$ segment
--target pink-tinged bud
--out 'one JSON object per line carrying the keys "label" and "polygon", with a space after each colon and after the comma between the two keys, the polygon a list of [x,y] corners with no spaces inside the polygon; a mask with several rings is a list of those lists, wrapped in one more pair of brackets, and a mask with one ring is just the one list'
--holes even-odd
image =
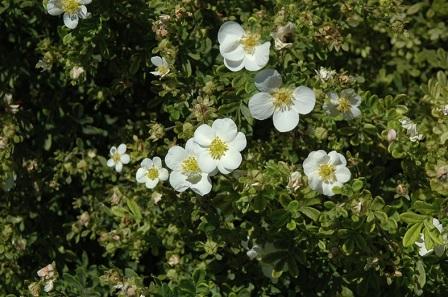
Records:
{"label": "pink-tinged bud", "polygon": [[396,130],[392,129],[390,129],[387,134],[387,139],[389,143],[395,141],[397,136],[397,134]]}

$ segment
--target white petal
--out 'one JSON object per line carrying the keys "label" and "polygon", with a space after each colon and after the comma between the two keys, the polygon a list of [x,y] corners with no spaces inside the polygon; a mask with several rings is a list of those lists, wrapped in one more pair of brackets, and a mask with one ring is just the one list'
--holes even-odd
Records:
{"label": "white petal", "polygon": [[110,155],[114,155],[117,149],[115,146],[112,146],[110,150]]}
{"label": "white petal", "polygon": [[339,96],[335,93],[333,92],[331,92],[326,95],[329,97],[330,101],[332,104],[337,105],[339,101]]}
{"label": "white petal", "polygon": [[165,168],[160,168],[159,171],[159,179],[162,181],[164,181],[168,179],[169,175],[169,173],[167,169]]}
{"label": "white petal", "polygon": [[335,195],[332,189],[335,186],[340,186],[340,184],[338,185],[335,183],[322,183],[322,194],[323,194],[327,196],[333,196]]}
{"label": "white petal", "polygon": [[261,45],[257,46],[256,45],[253,55],[246,55],[244,61],[244,66],[247,70],[252,71],[257,71],[265,67],[269,60],[269,54],[270,42],[266,42]]}
{"label": "white petal", "polygon": [[189,138],[191,139],[187,140],[185,147],[186,154],[193,155],[197,156],[201,152],[200,147],[194,140],[194,138]]}
{"label": "white petal", "polygon": [[179,146],[174,146],[169,149],[167,154],[165,157],[165,162],[168,168],[172,170],[176,170],[180,168],[181,166],[181,162],[187,157],[186,150],[183,148]]}
{"label": "white petal", "polygon": [[329,163],[330,163],[335,166],[340,165],[344,165],[344,167],[347,163],[345,157],[341,154],[336,152],[336,151],[332,151],[328,153],[328,155],[330,158]]}
{"label": "white petal", "polygon": [[117,163],[116,161],[115,168],[116,172],[121,172],[123,167],[123,165],[119,160]]}
{"label": "white petal", "polygon": [[233,35],[238,37],[241,38],[244,34],[245,33],[243,28],[237,23],[233,21],[230,21],[226,22],[222,25],[221,26],[218,32],[218,42],[221,43],[224,41],[225,37],[229,35]]}
{"label": "white petal", "polygon": [[309,177],[318,169],[319,165],[328,161],[328,156],[326,152],[322,150],[317,150],[319,151],[313,151],[309,153],[308,157],[304,160],[303,165],[304,173]]}
{"label": "white petal", "polygon": [[115,165],[115,161],[113,159],[109,159],[107,162],[107,166],[109,167],[113,167]]}
{"label": "white petal", "polygon": [[361,114],[361,112],[359,108],[355,106],[352,106],[350,112],[347,116],[347,119],[352,119],[360,116]]}
{"label": "white petal", "polygon": [[160,158],[161,157],[156,156],[154,158],[153,156],[152,162],[153,160],[153,165],[157,168],[162,168],[162,162]]}
{"label": "white petal", "polygon": [[172,171],[169,178],[170,185],[177,191],[179,192],[183,192],[184,191],[190,187],[191,183],[187,181],[187,176],[183,175],[181,172],[177,171]]}
{"label": "white petal", "polygon": [[206,173],[210,173],[214,171],[217,167],[217,163],[218,164],[217,160],[213,159],[208,152],[204,150],[199,156],[198,160],[198,164],[201,170]]}
{"label": "white petal", "polygon": [[[228,171],[232,171],[238,168],[240,165],[242,161],[242,157],[240,152],[233,150],[228,150],[225,155],[221,158],[220,162],[224,168]],[[222,172],[220,173],[227,174],[223,172]]]}
{"label": "white petal", "polygon": [[337,181],[341,183],[344,183],[350,180],[351,176],[351,174],[350,170],[346,167],[342,165],[336,167],[335,173]]}
{"label": "white petal", "polygon": [[126,152],[126,148],[127,148],[125,144],[120,144],[118,147],[118,151],[120,154],[124,154]]}
{"label": "white petal", "polygon": [[91,0],[78,0],[79,3],[85,5],[89,4],[93,1]]}
{"label": "white petal", "polygon": [[244,59],[245,53],[244,49],[241,45],[240,42],[240,38],[234,35],[230,35],[226,37],[225,37],[224,41],[221,43],[219,48],[220,50],[221,55],[226,59],[235,61]]}
{"label": "white petal", "polygon": [[191,189],[198,194],[202,196],[206,195],[207,194],[211,191],[212,187],[211,180],[208,174],[202,173],[202,177],[199,182],[191,185]]}
{"label": "white petal", "polygon": [[237,136],[229,143],[229,149],[234,150],[240,152],[245,149],[245,148],[247,144],[246,136],[242,132],[238,132]]}
{"label": "white petal", "polygon": [[145,169],[148,169],[153,166],[153,161],[151,159],[147,158],[145,158],[141,163],[141,167]]}
{"label": "white petal", "polygon": [[77,14],[72,14],[64,13],[63,20],[66,27],[70,29],[73,29],[77,27],[79,18]]}
{"label": "white petal", "polygon": [[233,170],[229,170],[225,168],[222,162],[218,162],[217,171],[217,172],[221,172],[219,173],[226,175],[231,173],[232,171]]}
{"label": "white petal", "polygon": [[212,125],[212,129],[215,131],[216,135],[217,136],[223,140],[223,141],[228,142],[232,141],[236,136],[237,134],[237,127],[235,123],[232,119],[228,118],[223,118],[225,119],[218,119],[214,121]]}
{"label": "white petal", "polygon": [[226,67],[230,70],[234,72],[240,71],[245,65],[244,63],[245,59],[244,59],[237,61],[229,60],[224,58],[224,63]]}
{"label": "white petal", "polygon": [[313,90],[307,87],[303,86],[300,86],[294,90],[293,95],[295,100],[294,101],[294,107],[300,115],[301,114],[307,114],[311,112],[314,108],[316,100],[315,94]]}
{"label": "white petal", "polygon": [[124,154],[122,155],[121,155],[120,159],[121,163],[126,164],[128,164],[130,161],[130,156],[128,154]]}
{"label": "white petal", "polygon": [[147,179],[146,174],[147,174],[147,170],[143,168],[139,168],[136,173],[136,179],[138,183],[145,183]]}
{"label": "white petal", "polygon": [[161,57],[159,56],[155,56],[151,57],[151,63],[157,67],[161,66],[162,64],[163,66],[163,61]]}
{"label": "white petal", "polygon": [[310,188],[320,193],[322,193],[323,192],[322,187],[323,182],[322,181],[319,177],[318,175],[313,173],[314,174],[309,175],[308,178],[308,184]]}
{"label": "white petal", "polygon": [[283,83],[282,78],[278,71],[274,69],[264,69],[257,73],[255,77],[255,84],[258,90],[262,92],[268,92],[280,87]]}
{"label": "white petal", "polygon": [[161,76],[161,73],[158,71],[151,71],[150,73],[156,76]]}
{"label": "white petal", "polygon": [[146,188],[151,189],[156,188],[154,187],[158,184],[159,180],[157,177],[156,179],[152,180],[151,179],[147,179],[145,184]]}
{"label": "white petal", "polygon": [[57,0],[52,0],[54,1],[49,0],[47,4],[47,12],[51,15],[55,16],[60,15],[64,12],[62,8],[57,4],[59,4]]}
{"label": "white petal", "polygon": [[276,111],[275,111],[273,115],[273,119],[274,127],[280,132],[287,132],[292,130],[298,125],[299,121],[299,114],[293,109],[289,109],[291,110],[280,111],[282,110]]}
{"label": "white petal", "polygon": [[205,147],[209,146],[216,135],[214,130],[209,126],[205,124],[202,124],[202,125],[198,127],[194,133],[194,141],[200,145]]}
{"label": "white petal", "polygon": [[254,118],[258,120],[264,120],[270,117],[274,112],[273,97],[268,93],[264,92],[260,92],[252,96],[248,104],[248,107],[253,118]]}
{"label": "white petal", "polygon": [[88,14],[87,11],[87,7],[83,5],[82,4],[79,8],[78,12],[77,10],[77,16],[78,14],[79,18],[84,19],[86,18]]}
{"label": "white petal", "polygon": [[443,227],[439,220],[435,218],[434,217],[432,221],[434,228],[435,226],[437,230],[441,233],[442,233],[443,229]]}

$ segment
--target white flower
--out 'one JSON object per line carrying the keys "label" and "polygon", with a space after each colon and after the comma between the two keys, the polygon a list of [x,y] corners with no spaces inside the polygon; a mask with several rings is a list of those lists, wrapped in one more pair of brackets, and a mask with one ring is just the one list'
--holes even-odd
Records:
{"label": "white flower", "polygon": [[79,19],[83,19],[87,18],[89,14],[88,15],[87,9],[85,5],[90,4],[92,0],[49,0],[47,4],[47,12],[51,15],[55,16],[63,14],[63,19],[65,26],[69,28],[69,29],[73,29],[77,27]]}
{"label": "white flower", "polygon": [[158,56],[154,56],[151,58],[151,62],[155,67],[156,65],[156,71],[150,73],[156,76],[160,76],[160,78],[162,78],[167,75],[170,71],[169,65],[165,59],[165,58]]}
{"label": "white flower", "polygon": [[160,158],[156,156],[152,160],[146,157],[141,163],[141,168],[138,169],[136,173],[136,179],[138,183],[145,183],[146,188],[153,189],[157,185],[159,181],[163,181],[167,180],[169,175],[168,170],[162,167],[162,162]]}
{"label": "white flower", "polygon": [[331,115],[335,116],[341,114],[342,114],[344,119],[349,120],[353,119],[361,115],[360,109],[358,108],[361,102],[361,97],[355,93],[354,89],[345,89],[341,91],[340,96],[333,92],[329,93],[328,95],[330,99],[329,102],[324,103],[323,107],[326,112]]}
{"label": "white flower", "polygon": [[[435,252],[437,256],[442,256],[445,250],[445,246],[443,245],[434,245],[434,249],[429,249],[429,251],[426,247],[425,241],[425,237],[423,233],[421,233],[419,239],[415,243],[417,246],[419,250],[419,255],[421,256],[425,256],[435,251]],[[443,232],[443,227],[439,220],[435,218],[433,218],[432,223],[435,228],[441,233]],[[446,243],[447,239],[446,234],[443,238]]]}
{"label": "white flower", "polygon": [[107,166],[110,167],[115,167],[116,172],[121,172],[123,167],[123,164],[128,164],[130,161],[130,157],[126,152],[126,146],[125,144],[121,144],[118,146],[118,150],[114,145],[110,150],[110,154],[111,158],[107,161]]}
{"label": "white flower", "polygon": [[444,105],[442,109],[442,112],[444,116],[448,116],[448,105]]}
{"label": "white flower", "polygon": [[418,133],[417,129],[417,125],[407,118],[402,118],[404,119],[399,120],[403,128],[407,130],[407,134],[412,142],[417,142],[423,139],[423,135]]}
{"label": "white flower", "polygon": [[266,69],[256,74],[255,81],[255,85],[260,92],[252,96],[249,102],[248,106],[251,113],[254,118],[259,120],[263,120],[273,116],[273,122],[276,129],[281,132],[285,132],[290,131],[298,125],[299,121],[299,114],[308,114],[313,110],[316,100],[314,91],[309,88],[304,86],[300,86],[296,88],[285,87],[281,87],[283,83],[280,75],[275,69]]}
{"label": "white flower", "polygon": [[80,66],[74,66],[70,71],[70,78],[74,80],[76,80],[81,77],[80,76],[84,74],[85,72],[84,68]]}
{"label": "white flower", "polygon": [[50,280],[46,282],[44,287],[44,291],[48,293],[49,292],[54,288],[54,280]]}
{"label": "white flower", "polygon": [[315,70],[316,73],[319,80],[320,80],[323,82],[325,82],[332,79],[336,74],[336,71],[332,70],[329,70],[323,67],[320,67],[319,71]]}
{"label": "white flower", "polygon": [[271,34],[274,40],[274,47],[276,50],[280,50],[284,48],[288,48],[292,46],[292,43],[290,43],[286,42],[288,36],[292,36],[296,27],[293,23],[289,22],[284,26],[279,26],[276,31]]}
{"label": "white flower", "polygon": [[198,163],[199,155],[201,151],[199,145],[195,143],[193,139],[189,139],[185,145],[185,149],[179,146],[175,146],[170,148],[165,158],[165,162],[171,170],[169,181],[172,187],[178,192],[182,192],[189,188],[190,188],[195,192],[202,196],[207,194],[211,191],[212,185],[208,173],[203,172],[200,168]]}
{"label": "white flower", "polygon": [[270,42],[260,43],[260,35],[256,33],[245,32],[245,31],[237,22],[230,21],[223,24],[220,28],[218,34],[218,39],[220,46],[220,52],[224,59],[224,63],[227,68],[232,71],[238,71],[244,68],[250,71],[257,71],[263,68],[269,62],[269,56]]}
{"label": "white flower", "polygon": [[215,120],[211,126],[204,124],[198,127],[194,134],[194,141],[198,144],[200,149],[198,163],[200,168],[203,172],[213,174],[217,172],[217,170],[224,174],[228,174],[239,167],[242,161],[241,151],[246,147],[246,138],[244,134],[237,131],[237,127],[233,120],[229,118]]}
{"label": "white flower", "polygon": [[318,150],[310,153],[303,163],[304,173],[307,175],[310,188],[327,196],[334,196],[333,187],[340,187],[351,178],[351,174],[349,170],[346,166],[346,160],[343,155],[333,151],[327,154],[324,150]]}

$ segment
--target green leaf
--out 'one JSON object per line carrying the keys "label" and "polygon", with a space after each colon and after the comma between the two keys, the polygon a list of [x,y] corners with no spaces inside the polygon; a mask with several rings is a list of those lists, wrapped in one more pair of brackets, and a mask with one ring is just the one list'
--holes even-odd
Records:
{"label": "green leaf", "polygon": [[127,205],[131,212],[133,216],[136,221],[136,222],[140,222],[142,218],[142,216],[141,211],[139,206],[134,200],[130,199],[127,200]]}
{"label": "green leaf", "polygon": [[400,215],[400,220],[408,224],[413,224],[422,222],[428,217],[423,215],[422,215],[414,213],[415,212],[405,212],[401,214]]}
{"label": "green leaf", "polygon": [[418,239],[422,229],[423,225],[423,223],[419,223],[412,225],[407,231],[404,236],[402,242],[404,247],[408,247],[413,245]]}
{"label": "green leaf", "polygon": [[314,221],[317,221],[319,217],[320,213],[320,211],[314,208],[310,207],[303,207],[299,209],[299,211]]}

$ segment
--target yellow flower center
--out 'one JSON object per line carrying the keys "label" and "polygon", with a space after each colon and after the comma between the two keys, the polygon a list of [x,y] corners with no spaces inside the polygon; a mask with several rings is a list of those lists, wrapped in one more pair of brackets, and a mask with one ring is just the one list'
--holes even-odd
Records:
{"label": "yellow flower center", "polygon": [[146,175],[149,179],[154,180],[159,177],[159,172],[157,168],[153,167],[152,167],[147,171]]}
{"label": "yellow flower center", "polygon": [[117,150],[112,156],[112,159],[116,162],[120,161],[121,160],[121,156],[118,152]]}
{"label": "yellow flower center", "polygon": [[241,43],[246,53],[253,54],[256,46],[259,44],[260,36],[260,34],[254,33],[247,33],[249,34],[245,34],[241,39]]}
{"label": "yellow flower center", "polygon": [[343,113],[346,113],[350,111],[352,106],[350,102],[346,97],[343,97],[339,99],[338,103],[337,110]]}
{"label": "yellow flower center", "polygon": [[196,158],[192,156],[190,156],[183,161],[181,166],[182,168],[183,173],[186,175],[190,175],[200,173],[200,169]]}
{"label": "yellow flower center", "polygon": [[78,11],[80,6],[78,0],[62,0],[62,9],[66,12],[70,14],[72,14]]}
{"label": "yellow flower center", "polygon": [[215,137],[211,143],[209,148],[209,152],[213,159],[217,160],[221,158],[225,154],[228,149],[228,145],[218,137]]}
{"label": "yellow flower center", "polygon": [[161,65],[157,67],[157,71],[159,72],[161,76],[163,76],[169,73],[170,70],[168,66],[166,65]]}
{"label": "yellow flower center", "polygon": [[335,180],[336,179],[335,172],[335,168],[333,165],[329,164],[322,164],[319,166],[319,170],[318,173],[321,178],[324,182],[330,182]]}
{"label": "yellow flower center", "polygon": [[285,88],[281,88],[276,90],[272,93],[274,106],[277,110],[281,109],[279,110],[289,109],[290,107],[293,103],[293,92],[291,89]]}

